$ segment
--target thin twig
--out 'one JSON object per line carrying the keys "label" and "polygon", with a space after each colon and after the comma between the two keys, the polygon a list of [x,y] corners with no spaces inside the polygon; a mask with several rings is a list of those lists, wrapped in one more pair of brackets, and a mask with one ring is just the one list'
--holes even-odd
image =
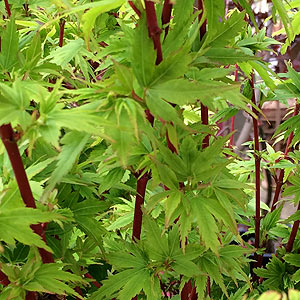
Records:
{"label": "thin twig", "polygon": [[169,2],[171,1],[169,0],[165,0],[162,15],[162,25],[164,25],[168,24],[165,28],[165,37],[167,36],[169,29],[169,24],[171,19],[171,15],[173,4]]}
{"label": "thin twig", "polygon": [[[260,210],[260,164],[261,158],[259,154],[260,149],[259,146],[259,137],[258,120],[254,117],[252,117],[253,123],[254,143],[254,147],[255,169],[255,180],[256,190],[255,194],[256,202],[255,200],[256,205],[255,212],[255,247],[257,250],[260,246],[260,217],[261,219]],[[252,74],[252,77],[250,83],[251,83],[252,91],[252,102],[255,106],[256,104],[255,94],[254,83],[254,74]],[[258,115],[258,111],[254,108],[252,109],[254,113],[254,114]],[[258,257],[256,254],[256,258],[258,261]]]}
{"label": "thin twig", "polygon": [[[286,245],[286,252],[288,252],[288,253],[292,251],[294,242],[299,228],[300,221],[298,220],[296,220],[293,225],[289,239],[287,244]],[[297,212],[298,211],[300,210],[300,201],[297,208]]]}
{"label": "thin twig", "polygon": [[65,19],[61,19],[59,25],[59,47],[62,47],[63,45],[64,35],[65,25],[65,21],[66,23]]}
{"label": "thin twig", "polygon": [[[276,205],[279,199],[282,188],[284,175],[284,169],[281,169],[279,173],[279,175],[276,181],[276,187],[275,191],[272,205],[271,212],[276,208]],[[294,134],[292,131],[289,136],[287,141],[285,150],[284,154],[284,158],[287,158],[288,154],[291,149],[291,143],[293,139],[294,135]],[[297,104],[296,102],[293,115],[294,116],[298,115],[300,107],[300,104]]]}
{"label": "thin twig", "polygon": [[[5,147],[11,163],[15,176],[19,189],[21,196],[26,207],[36,208],[35,200],[34,199],[25,170],[20,153],[18,147],[17,143],[14,138],[14,132],[10,124],[5,124],[0,127],[0,136],[3,143]],[[38,248],[43,262],[46,263],[50,263],[54,262],[52,254],[45,250],[46,249]],[[31,225],[31,227],[35,233],[41,236],[41,237],[46,243],[45,234],[45,228],[47,225],[43,228],[41,224]]]}
{"label": "thin twig", "polygon": [[128,1],[129,4],[138,16],[140,19],[141,15],[141,12],[140,11],[135,5],[132,1]]}

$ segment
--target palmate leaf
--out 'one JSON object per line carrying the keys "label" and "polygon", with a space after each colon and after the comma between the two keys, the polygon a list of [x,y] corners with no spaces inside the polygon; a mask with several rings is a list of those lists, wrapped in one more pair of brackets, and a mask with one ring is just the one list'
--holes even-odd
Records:
{"label": "palmate leaf", "polygon": [[162,49],[164,57],[168,57],[169,54],[175,50],[179,49],[183,45],[185,41],[191,25],[193,20],[196,16],[192,16],[193,12],[193,8],[194,0],[177,0],[174,4],[173,18],[171,21],[174,25],[170,27],[169,33],[164,40]]}
{"label": "palmate leaf", "polygon": [[269,289],[282,290],[284,289],[283,277],[286,272],[286,264],[280,260],[280,259],[273,255],[272,260],[266,265],[266,269],[260,268],[258,268],[254,269],[255,274],[266,279],[266,280],[263,281],[263,285]]}
{"label": "palmate leaf", "polygon": [[224,65],[229,64],[233,64],[241,62],[243,62],[251,60],[257,60],[257,57],[245,54],[245,53],[238,49],[231,48],[213,47],[212,47],[196,59],[196,63],[218,63]]}
{"label": "palmate leaf", "polygon": [[151,82],[153,75],[155,67],[156,54],[154,49],[152,40],[149,37],[148,31],[146,23],[146,17],[142,16],[136,29],[135,28],[135,33],[133,38],[131,42],[131,63],[133,72],[139,83],[143,87],[147,87]]}
{"label": "palmate leaf", "polygon": [[11,70],[17,63],[18,44],[19,40],[17,28],[15,22],[14,16],[13,15],[10,19],[6,28],[2,33],[1,36],[1,45],[0,64],[2,71],[11,71]]}
{"label": "palmate leaf", "polygon": [[[297,267],[300,267],[300,255],[298,254],[287,254],[284,256],[284,260],[290,264]],[[300,270],[298,270],[293,274],[292,279],[293,280],[297,282],[299,282],[300,280]]]}
{"label": "palmate leaf", "polygon": [[106,232],[105,228],[102,226],[100,222],[93,218],[84,216],[78,216],[74,216],[76,222],[81,230],[88,236],[92,239],[93,239],[95,243],[99,246],[102,251],[103,249],[103,237]]}
{"label": "palmate leaf", "polygon": [[38,270],[34,274],[33,279],[23,285],[24,290],[57,294],[60,295],[64,295],[69,294],[77,297],[80,299],[84,298],[76,292],[70,287],[65,283],[69,282],[80,283],[85,283],[85,281],[80,277],[69,272],[63,271],[61,268],[65,265],[61,265],[56,263],[51,263],[47,264],[42,264]]}
{"label": "palmate leaf", "polygon": [[29,125],[31,121],[31,117],[26,111],[28,108],[31,100],[27,92],[24,88],[25,83],[18,79],[14,81],[12,87],[7,84],[0,82],[0,125],[7,123],[14,122],[18,122],[23,128]]}
{"label": "palmate leaf", "polygon": [[46,249],[47,251],[52,252],[52,251],[44,242],[41,237],[34,233],[30,226],[31,225],[45,222],[49,222],[55,220],[61,220],[64,218],[62,216],[55,213],[49,212],[43,212],[37,209],[27,208],[15,208],[11,209],[1,209],[0,214],[0,225],[2,229],[0,233],[0,240],[1,240],[9,244],[14,245],[16,240],[24,244],[37,246],[37,247]]}
{"label": "palmate leaf", "polygon": [[217,226],[216,221],[210,211],[208,211],[206,204],[205,206],[205,201],[209,201],[209,199],[205,199],[197,197],[194,197],[191,202],[192,210],[193,215],[195,215],[197,222],[199,232],[202,239],[203,244],[208,248],[210,248],[213,252],[218,253],[218,249],[219,243],[217,235],[219,231]]}
{"label": "palmate leaf", "polygon": [[164,234],[163,236],[159,227],[156,222],[147,215],[145,215],[144,217],[143,215],[143,220],[146,233],[146,242],[145,240],[146,245],[149,250],[150,255],[153,259],[160,260],[168,256],[168,240]]}
{"label": "palmate leaf", "polygon": [[215,0],[217,1],[211,0],[205,0],[205,7],[207,11],[207,17],[208,27],[209,31],[214,30],[219,24],[221,22],[219,21],[224,19],[225,11],[225,5],[223,1],[221,0]]}
{"label": "palmate leaf", "polygon": [[[208,30],[208,34],[207,38],[204,43],[206,46],[209,45],[213,46],[218,47],[226,46],[231,43],[238,34],[243,30],[246,25],[246,22],[244,21],[245,13],[242,13],[234,12],[231,17],[224,22],[220,22],[218,19],[214,24],[213,23],[212,30]],[[213,1],[211,2],[215,2],[217,1]]]}
{"label": "palmate leaf", "polygon": [[149,282],[150,276],[148,272],[144,269],[137,269],[128,269],[121,272],[117,274],[110,276],[107,280],[103,281],[103,286],[88,299],[93,300],[105,300],[112,299],[111,295],[115,295],[117,291],[121,290],[118,299],[126,300],[131,299],[140,292],[144,285],[145,285]]}
{"label": "palmate leaf", "polygon": [[[209,274],[210,278],[218,285],[219,285],[224,294],[228,297],[228,294],[225,286],[220,267],[216,260],[217,260],[216,256],[211,252],[206,252],[201,258],[198,263],[200,267],[201,270],[207,274]],[[199,290],[201,289],[200,288],[204,288],[202,284],[201,286],[199,286]],[[200,283],[201,285],[201,280]]]}
{"label": "palmate leaf", "polygon": [[[227,84],[218,81],[208,80],[199,82],[191,81],[184,79],[176,79],[174,80],[170,80],[156,85],[150,88],[147,93],[148,97],[155,98],[158,102],[157,98],[161,98],[171,103],[174,103],[180,105],[185,105],[196,102],[198,100],[211,109],[215,110],[213,101],[217,96],[245,110],[251,114],[253,114],[247,106],[248,100],[240,94],[240,84]],[[146,103],[151,106],[150,109],[157,111],[157,110],[162,111],[162,109],[152,107],[150,101],[150,100]],[[163,117],[161,111],[160,115]]]}
{"label": "palmate leaf", "polygon": [[298,115],[290,118],[279,125],[274,134],[274,136],[278,135],[280,132],[284,132],[284,138],[287,139],[291,132],[292,133],[293,131],[293,139],[291,143],[291,146],[299,142],[300,138],[300,116]]}
{"label": "palmate leaf", "polygon": [[[289,17],[282,1],[280,0],[274,0],[272,1],[274,9],[277,11],[280,17],[285,29],[287,36],[289,44],[290,43],[292,42],[293,34],[293,29],[290,22]],[[282,53],[283,55],[288,47],[283,47],[281,51]]]}
{"label": "palmate leaf", "polygon": [[125,3],[125,0],[105,0],[94,3],[93,7],[86,12],[82,17],[83,28],[82,28],[85,40],[87,45],[89,45],[90,35],[94,26],[97,17],[101,14],[109,11],[119,7]]}
{"label": "palmate leaf", "polygon": [[188,53],[190,48],[186,45],[179,50],[175,52],[172,53],[159,64],[155,69],[151,83],[151,86],[154,86],[159,83],[162,83],[169,80],[178,78],[179,77],[184,75],[188,67],[188,64],[192,62],[192,58]]}
{"label": "palmate leaf", "polygon": [[56,167],[49,180],[48,185],[44,194],[44,196],[50,191],[54,188],[57,183],[60,182],[64,175],[68,173],[72,167],[78,156],[81,152],[89,139],[89,135],[85,133],[77,132],[73,131],[68,133],[63,137],[61,141],[63,144],[62,150],[58,157],[58,161]]}
{"label": "palmate leaf", "polygon": [[49,56],[46,57],[46,59],[51,59],[51,62],[56,64],[62,67],[63,68],[65,68],[70,61],[77,55],[84,46],[84,42],[83,40],[79,38],[79,39],[68,42],[65,46],[61,47],[58,48],[52,51]]}
{"label": "palmate leaf", "polygon": [[237,2],[245,9],[247,14],[249,15],[250,19],[256,30],[256,31],[260,31],[259,30],[255,17],[255,16],[252,10],[251,5],[246,1],[248,0],[238,0],[240,1],[234,0],[235,4]]}

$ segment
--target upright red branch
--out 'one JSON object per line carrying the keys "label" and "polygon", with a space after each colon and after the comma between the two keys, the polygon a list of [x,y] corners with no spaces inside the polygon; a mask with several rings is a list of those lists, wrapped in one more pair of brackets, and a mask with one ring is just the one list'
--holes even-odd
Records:
{"label": "upright red branch", "polygon": [[[169,0],[165,0],[162,15],[162,25],[170,24],[169,23],[171,19],[171,15],[173,4],[169,2],[171,1]],[[167,36],[169,29],[169,25],[167,25],[165,28],[165,37]]]}
{"label": "upright red branch", "polygon": [[163,60],[161,43],[160,38],[161,32],[162,32],[161,28],[159,28],[157,20],[156,12],[155,7],[155,3],[149,0],[146,0],[145,3],[146,15],[147,19],[147,23],[149,35],[152,39],[153,40],[154,48],[157,52],[156,65],[160,64]]}
{"label": "upright red branch", "polygon": [[[198,8],[199,12],[201,9],[201,12],[198,17],[200,23],[202,17],[204,13],[204,7],[203,0],[198,0]],[[202,39],[206,32],[206,30],[207,20],[205,20],[201,26],[200,29],[200,39]]]}
{"label": "upright red branch", "polygon": [[[7,124],[0,126],[0,136],[8,154],[15,176],[19,189],[21,196],[26,207],[36,208],[35,200],[34,199],[29,183],[22,160],[18,147],[17,143],[14,138],[14,132],[10,124]],[[39,249],[40,254],[43,262],[48,263],[54,262],[52,254],[43,249]],[[45,242],[45,231],[41,224],[33,225],[31,227]]]}
{"label": "upright red branch", "polygon": [[[274,210],[279,199],[282,188],[284,175],[284,169],[281,169],[278,177],[276,180],[276,187],[273,200],[271,211],[275,211]],[[287,156],[291,148],[291,143],[293,139],[294,135],[293,132],[291,132],[288,138],[286,145],[284,156],[284,158],[287,158]],[[293,116],[295,116],[299,114],[300,104],[298,104],[296,103],[294,110]]]}
{"label": "upright red branch", "polygon": [[[208,109],[205,105],[201,104],[201,121],[203,125],[208,125]],[[198,10],[201,11],[201,12],[198,17],[199,22],[200,22],[204,12],[204,5],[203,0],[198,0]],[[206,32],[206,30],[207,20],[205,20],[200,29],[200,40],[202,39]],[[209,146],[209,135],[206,135],[202,143],[202,147],[205,148]]]}
{"label": "upright red branch", "polygon": [[[235,69],[234,74],[235,82],[238,82],[238,66],[239,65],[235,64]],[[231,121],[231,132],[233,132],[235,127],[235,116],[232,116]],[[230,142],[229,147],[232,148],[233,148],[233,137],[235,136],[231,135],[230,140]]]}
{"label": "upright red branch", "polygon": [[[288,252],[288,253],[292,251],[294,242],[299,228],[300,221],[298,220],[294,222],[290,236],[285,248],[286,248],[286,252]],[[300,201],[297,208],[297,212],[298,211],[300,210]]]}
{"label": "upright red branch", "polygon": [[10,3],[9,5],[8,0],[4,0],[5,6],[8,16],[9,18],[11,16]]}
{"label": "upright red branch", "polygon": [[134,1],[128,1],[128,2],[131,7],[135,12],[138,16],[140,18],[141,17],[141,13],[139,9],[137,8],[133,2]]}
{"label": "upright red branch", "polygon": [[146,188],[148,180],[148,173],[146,173],[140,177],[137,181],[137,191],[136,198],[134,215],[133,228],[132,239],[135,241],[140,239],[142,224],[142,207],[144,203]]}
{"label": "upright red branch", "polygon": [[61,19],[59,25],[59,47],[62,47],[63,45],[64,34],[65,26],[65,21],[66,23],[65,19]]}
{"label": "upright red branch", "polygon": [[[260,164],[261,158],[259,154],[260,149],[259,146],[259,137],[258,120],[254,117],[252,117],[253,121],[254,144],[254,148],[255,168],[255,175],[256,195],[255,193],[256,199],[255,220],[255,248],[259,249],[260,245],[260,217],[261,219],[260,210]],[[252,74],[251,82],[252,92],[252,103],[256,105],[257,105],[255,98],[254,79],[254,74]],[[257,109],[253,108],[253,112],[257,115],[258,115]]]}

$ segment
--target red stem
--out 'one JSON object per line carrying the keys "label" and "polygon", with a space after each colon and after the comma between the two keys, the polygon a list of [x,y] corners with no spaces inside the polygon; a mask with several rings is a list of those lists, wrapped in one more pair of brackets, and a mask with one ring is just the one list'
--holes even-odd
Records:
{"label": "red stem", "polygon": [[0,272],[0,284],[4,286],[8,286],[10,282],[6,274],[1,271]]}
{"label": "red stem", "polygon": [[[198,15],[198,19],[199,21],[200,22],[204,12],[204,7],[203,0],[198,0],[198,8],[199,12],[201,9],[201,13]],[[200,29],[200,39],[202,39],[206,32],[206,30],[207,20],[205,20],[201,26]]]}
{"label": "red stem", "polygon": [[[73,289],[81,296],[83,296],[83,294],[81,288],[78,286]],[[76,297],[76,300],[82,300],[80,298]]]}
{"label": "red stem", "polygon": [[59,25],[59,47],[62,47],[63,45],[64,33],[65,25],[65,21],[66,23],[65,19],[61,19]]}
{"label": "red stem", "polygon": [[[255,224],[255,248],[259,249],[260,243],[260,217],[261,219],[260,212],[260,163],[261,159],[259,153],[259,136],[258,121],[256,118],[252,117],[253,121],[254,143],[254,149],[255,167],[255,171],[256,193],[256,203]],[[252,100],[253,104],[256,104],[255,96],[254,81],[254,76],[253,74],[251,79],[252,95]],[[253,112],[257,115],[258,113],[255,108],[252,108]]]}
{"label": "red stem", "polygon": [[[208,125],[208,108],[202,104],[201,105],[201,120],[203,125]],[[206,135],[203,140],[202,145],[202,147],[203,149],[209,146],[209,135]]]}
{"label": "red stem", "polygon": [[141,229],[142,225],[142,207],[144,203],[146,188],[148,180],[148,173],[145,173],[142,177],[137,180],[137,190],[134,215],[133,226],[133,230],[132,237],[133,241],[140,240]]}
{"label": "red stem", "polygon": [[25,300],[37,300],[37,293],[36,292],[28,291],[26,294]]}
{"label": "red stem", "polygon": [[[203,125],[208,125],[208,108],[202,104],[201,105],[201,120]],[[204,13],[204,5],[203,0],[198,0],[198,8],[199,12],[201,9],[201,12],[198,17],[199,23]],[[200,29],[200,39],[202,39],[206,32],[206,28],[207,20],[205,20]],[[209,146],[209,135],[206,135],[202,143],[202,147],[203,149]]]}
{"label": "red stem", "polygon": [[10,3],[9,5],[8,0],[4,0],[5,6],[8,16],[9,18],[11,16]]}
{"label": "red stem", "polygon": [[207,295],[210,299],[211,293],[211,286],[210,277],[208,277],[207,282]]}
{"label": "red stem", "polygon": [[[163,25],[169,24],[171,19],[171,15],[173,4],[170,3],[170,0],[165,0],[162,15],[162,25]],[[165,28],[165,37],[167,36],[169,29],[169,25],[167,25]]]}
{"label": "red stem", "polygon": [[10,124],[5,124],[0,127],[0,135],[3,143],[6,149],[14,171],[21,195],[26,207],[36,208],[35,202],[32,193],[23,164],[19,151],[16,141],[14,139],[14,133],[12,128]]}
{"label": "red stem", "polygon": [[168,147],[172,153],[174,153],[178,154],[177,150],[173,144],[171,142],[169,136],[168,130],[166,131],[166,135],[167,143]]}
{"label": "red stem", "polygon": [[129,4],[138,16],[140,19],[141,15],[141,12],[140,11],[135,5],[132,1],[128,1]]}
{"label": "red stem", "polygon": [[[17,144],[14,138],[14,132],[10,124],[6,124],[1,126],[0,127],[0,136],[8,154],[17,182],[21,196],[26,207],[36,208],[35,202],[29,183],[22,160]],[[38,248],[43,262],[46,263],[54,262],[52,254],[43,249]],[[46,243],[45,236],[45,231],[41,224],[37,224],[30,227],[40,236]]]}
{"label": "red stem", "polygon": [[94,280],[92,282],[93,286],[94,285],[98,288],[102,287],[101,286],[101,284],[96,281],[93,276],[88,273],[87,272],[84,276],[87,278]]}
{"label": "red stem", "polygon": [[152,39],[153,40],[154,48],[157,52],[156,65],[159,65],[163,59],[162,52],[160,37],[162,31],[158,26],[156,12],[155,7],[155,3],[151,1],[147,0],[145,0],[145,5],[147,21],[149,35]]}
{"label": "red stem", "polygon": [[[232,116],[231,121],[231,132],[233,132],[235,127],[235,116]],[[234,71],[235,82],[239,81],[238,80],[238,67],[236,63],[235,65],[235,73]],[[231,135],[230,140],[230,142],[229,147],[232,148],[233,148],[233,135]]]}
{"label": "red stem", "polygon": [[[137,192],[136,196],[135,207],[133,225],[133,230],[132,237],[133,241],[141,240],[140,239],[142,224],[142,218],[143,214],[142,211],[142,207],[144,203],[146,189],[147,183],[149,179],[148,177],[148,173],[145,173],[142,177],[138,179],[137,184]],[[137,300],[137,296],[131,299],[133,300]]]}
{"label": "red stem", "polygon": [[[274,195],[273,202],[271,210],[272,213],[276,207],[276,205],[279,199],[282,188],[284,175],[284,169],[281,169],[279,173],[279,175],[276,181],[276,187]],[[288,138],[286,145],[284,156],[286,159],[289,152],[291,149],[291,143],[293,139],[294,135],[293,132],[291,132]],[[298,104],[296,103],[293,115],[294,116],[298,115],[300,107],[300,104]]]}
{"label": "red stem", "polygon": [[[286,252],[290,252],[292,251],[294,242],[299,228],[299,225],[300,221],[298,220],[294,222],[290,236],[285,248],[286,248]],[[297,212],[298,211],[300,210],[300,201],[297,208]]]}

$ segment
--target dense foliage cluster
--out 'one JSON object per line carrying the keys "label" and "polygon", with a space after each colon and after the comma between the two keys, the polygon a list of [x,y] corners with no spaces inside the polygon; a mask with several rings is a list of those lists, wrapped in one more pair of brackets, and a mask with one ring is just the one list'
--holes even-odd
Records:
{"label": "dense foliage cluster", "polygon": [[[287,62],[288,73],[278,76],[261,57],[273,45],[280,45],[283,54],[299,32],[299,1],[273,0],[273,21],[281,20],[287,39],[285,45],[266,35],[266,30],[258,28],[249,1],[232,1],[233,7],[228,10],[224,0],[129,1],[121,0],[31,0],[5,1],[0,2],[0,11],[4,18],[0,20],[1,51],[0,56],[0,207],[0,300],[30,299],[122,299],[184,299],[257,299],[264,291],[277,290],[258,299],[281,299],[283,293],[289,293],[290,299],[297,299],[300,277],[300,260],[299,211],[286,220],[281,219],[281,191],[297,205],[300,200],[299,153],[295,146],[300,138],[298,106],[296,102],[293,116],[279,127],[276,134],[287,140],[285,153],[275,150],[268,143],[265,151],[259,145],[258,120],[263,102],[277,100],[286,104],[288,98],[300,98],[300,74]],[[250,144],[246,159],[235,153],[230,134],[222,137],[219,124],[233,117],[241,109],[253,119],[254,142]],[[264,170],[268,169],[276,180],[276,190],[271,210],[260,201],[260,183]],[[267,242],[281,241],[276,254],[264,265]],[[254,244],[245,242],[238,230],[238,224],[244,224],[255,238]]]}

